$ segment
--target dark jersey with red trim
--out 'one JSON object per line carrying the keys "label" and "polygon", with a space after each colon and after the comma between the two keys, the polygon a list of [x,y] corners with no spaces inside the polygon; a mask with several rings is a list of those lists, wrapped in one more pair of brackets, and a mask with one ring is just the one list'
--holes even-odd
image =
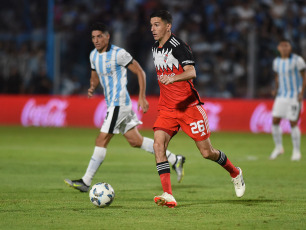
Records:
{"label": "dark jersey with red trim", "polygon": [[178,75],[184,72],[183,67],[187,65],[193,65],[195,64],[191,49],[188,45],[174,35],[172,34],[166,42],[163,47],[158,47],[159,43],[157,40],[153,45],[152,49],[154,64],[156,69],[158,82],[160,89],[160,95],[158,109],[166,109],[164,108],[173,109],[180,109],[200,104],[204,104],[200,100],[199,94],[194,87],[192,80],[182,81],[171,84],[165,85],[159,82],[159,78],[162,76],[167,75],[171,77]]}

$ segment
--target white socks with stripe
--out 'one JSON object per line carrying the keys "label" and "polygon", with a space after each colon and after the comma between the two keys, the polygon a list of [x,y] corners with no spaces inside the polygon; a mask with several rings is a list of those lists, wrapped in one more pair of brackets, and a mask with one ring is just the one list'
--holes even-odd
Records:
{"label": "white socks with stripe", "polygon": [[[291,137],[293,146],[293,150],[298,152],[300,151],[301,133],[299,128],[297,125],[292,128],[291,129]],[[277,148],[283,148],[282,143],[282,133],[281,129],[279,125],[272,125],[272,133],[276,149]]]}
{"label": "white socks with stripe", "polygon": [[292,128],[291,129],[291,136],[293,147],[293,151],[295,151],[300,152],[300,148],[301,134],[299,127],[297,125]]}
{"label": "white socks with stripe", "polygon": [[102,163],[103,162],[106,155],[106,148],[95,146],[94,152],[89,163],[87,170],[85,174],[82,179],[85,184],[89,186],[90,186],[93,178],[99,167]]}
{"label": "white socks with stripe", "polygon": [[[153,154],[154,154],[154,150],[153,146],[154,140],[150,138],[144,137],[143,140],[143,144],[142,142],[141,149],[142,149]],[[168,159],[168,162],[172,165],[174,165],[176,162],[176,155],[167,150],[166,151],[166,155]]]}
{"label": "white socks with stripe", "polygon": [[281,129],[279,125],[272,125],[272,134],[275,145],[275,147],[279,149],[283,148],[282,141],[282,133]]}

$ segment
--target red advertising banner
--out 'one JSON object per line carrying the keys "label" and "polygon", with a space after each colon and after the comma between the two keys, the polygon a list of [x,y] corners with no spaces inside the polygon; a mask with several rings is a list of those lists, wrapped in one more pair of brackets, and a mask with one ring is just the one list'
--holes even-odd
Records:
{"label": "red advertising banner", "polygon": [[[67,97],[57,96],[18,96],[2,95],[0,98],[0,125],[44,126],[59,127],[96,127],[100,128],[106,115],[106,104],[103,97],[96,97],[89,99],[83,96],[71,96]],[[232,131],[263,132],[270,133],[272,122],[271,109],[272,111],[273,100],[216,99],[206,99],[204,106],[208,116],[211,131]],[[158,112],[157,111],[158,97],[147,97],[150,105],[149,111],[145,114],[137,110],[137,98],[132,97],[133,109],[136,113],[138,117],[144,123],[138,128],[147,129],[151,129],[153,125]],[[303,133],[306,133],[306,121],[304,121],[304,111],[302,111],[299,125]],[[290,125],[288,121],[282,120],[281,125],[283,132],[290,132]]]}

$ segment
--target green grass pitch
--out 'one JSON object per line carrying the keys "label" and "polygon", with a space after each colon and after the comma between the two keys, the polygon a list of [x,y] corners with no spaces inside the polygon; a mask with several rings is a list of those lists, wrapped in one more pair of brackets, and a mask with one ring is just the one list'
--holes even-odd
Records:
{"label": "green grass pitch", "polygon": [[[151,229],[305,229],[306,219],[306,136],[302,136],[302,152],[304,156],[300,162],[291,162],[291,135],[284,135],[285,154],[273,161],[267,159],[273,148],[272,137],[268,134],[232,133],[212,133],[211,138],[214,147],[224,151],[233,164],[242,168],[246,185],[246,192],[243,198],[236,198],[233,185],[227,172],[217,164],[202,158],[192,140],[183,133],[179,133],[170,143],[169,150],[186,156],[185,177],[181,184],[177,184],[175,171],[171,174],[174,195],[179,205],[175,208],[159,207],[153,202],[153,197],[162,193],[160,182],[156,169],[154,156],[139,149],[131,148],[121,135],[116,135],[110,143],[105,161],[95,176],[93,183],[104,181],[110,183],[115,190],[116,198],[109,208],[97,208],[90,203],[88,193],[81,193],[65,185],[64,178],[77,179],[83,176],[92,153],[99,129],[14,127],[1,126],[0,134],[0,229]],[[153,137],[153,131],[140,131],[144,136]]]}

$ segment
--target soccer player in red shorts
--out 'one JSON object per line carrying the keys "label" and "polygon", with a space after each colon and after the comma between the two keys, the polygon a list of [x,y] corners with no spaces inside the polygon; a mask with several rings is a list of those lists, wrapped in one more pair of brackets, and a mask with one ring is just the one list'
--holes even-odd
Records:
{"label": "soccer player in red shorts", "polygon": [[159,114],[154,125],[154,148],[157,168],[164,193],[162,195],[154,197],[155,203],[162,206],[174,207],[178,204],[172,194],[169,163],[166,157],[166,150],[171,138],[177,133],[180,128],[195,141],[197,147],[204,158],[214,161],[221,165],[224,169],[228,171],[233,181],[237,197],[243,197],[245,190],[245,184],[243,180],[242,171],[239,167],[234,166],[223,152],[214,148],[211,144],[209,137],[210,133],[207,116],[198,93],[194,87],[192,79],[196,78],[195,64],[190,47],[181,40],[171,33],[172,17],[168,11],[161,10],[151,14],[150,19],[151,29],[155,42],[152,48],[153,58],[157,73],[158,83],[160,87],[160,95],[158,107]]}

